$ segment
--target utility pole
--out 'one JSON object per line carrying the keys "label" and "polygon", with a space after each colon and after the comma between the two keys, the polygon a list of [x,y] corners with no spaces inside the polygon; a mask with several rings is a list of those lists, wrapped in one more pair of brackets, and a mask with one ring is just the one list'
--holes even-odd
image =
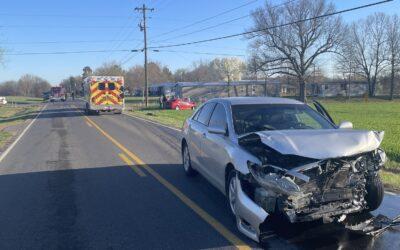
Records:
{"label": "utility pole", "polygon": [[144,3],[142,7],[136,7],[135,10],[136,11],[142,12],[143,16],[143,23],[139,24],[140,30],[143,31],[144,35],[144,50],[143,48],[144,54],[144,61],[145,79],[145,86],[144,88],[145,104],[146,109],[148,106],[148,80],[147,61],[147,36],[146,15],[146,11],[154,11],[154,8],[147,8]]}

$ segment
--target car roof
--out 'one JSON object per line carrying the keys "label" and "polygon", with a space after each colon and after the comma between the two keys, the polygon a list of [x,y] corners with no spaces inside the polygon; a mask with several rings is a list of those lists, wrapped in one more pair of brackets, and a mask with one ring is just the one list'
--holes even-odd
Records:
{"label": "car roof", "polygon": [[239,105],[258,104],[296,104],[300,105],[305,103],[296,100],[287,98],[269,97],[229,97],[227,98],[216,98],[209,101],[215,101],[224,102],[228,104],[229,105]]}

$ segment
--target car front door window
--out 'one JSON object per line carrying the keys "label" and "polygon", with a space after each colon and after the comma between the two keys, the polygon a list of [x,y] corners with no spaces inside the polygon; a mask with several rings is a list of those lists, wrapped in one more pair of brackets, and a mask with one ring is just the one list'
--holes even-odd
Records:
{"label": "car front door window", "polygon": [[209,122],[209,127],[211,127],[226,130],[227,126],[227,121],[225,109],[223,105],[218,103],[214,110]]}

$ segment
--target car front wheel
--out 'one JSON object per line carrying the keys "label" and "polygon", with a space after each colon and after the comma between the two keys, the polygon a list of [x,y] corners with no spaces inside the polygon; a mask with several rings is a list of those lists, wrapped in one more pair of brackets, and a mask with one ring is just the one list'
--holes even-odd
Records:
{"label": "car front wheel", "polygon": [[226,191],[229,207],[233,215],[236,215],[236,190],[238,183],[237,184],[236,172],[233,170],[229,172],[228,179],[226,190],[227,189]]}
{"label": "car front wheel", "polygon": [[383,200],[384,194],[384,189],[383,184],[379,175],[377,174],[378,175],[374,175],[367,178],[366,189],[367,193],[365,199],[369,208],[370,211],[376,210],[381,204]]}
{"label": "car front wheel", "polygon": [[190,155],[188,147],[184,142],[182,150],[182,162],[185,173],[188,176],[194,176],[198,173],[192,168]]}

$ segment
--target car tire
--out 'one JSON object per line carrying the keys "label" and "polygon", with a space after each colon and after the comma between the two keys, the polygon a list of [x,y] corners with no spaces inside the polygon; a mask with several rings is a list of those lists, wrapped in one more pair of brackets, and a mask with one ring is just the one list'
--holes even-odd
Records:
{"label": "car tire", "polygon": [[181,107],[177,106],[176,105],[175,110],[180,110],[180,108]]}
{"label": "car tire", "polygon": [[378,174],[367,177],[366,188],[367,193],[365,199],[367,203],[369,210],[369,211],[373,211],[377,209],[381,204],[383,200],[384,194],[384,187],[380,177]]}
{"label": "car tire", "polygon": [[196,175],[198,173],[192,167],[190,155],[188,147],[186,143],[183,143],[182,152],[182,165],[186,175],[191,177]]}
{"label": "car tire", "polygon": [[232,215],[236,217],[235,207],[236,205],[236,194],[235,196],[236,189],[236,185],[238,185],[236,178],[237,173],[236,172],[236,171],[232,169],[229,173],[227,178],[226,187],[226,193],[227,203],[230,211]]}

